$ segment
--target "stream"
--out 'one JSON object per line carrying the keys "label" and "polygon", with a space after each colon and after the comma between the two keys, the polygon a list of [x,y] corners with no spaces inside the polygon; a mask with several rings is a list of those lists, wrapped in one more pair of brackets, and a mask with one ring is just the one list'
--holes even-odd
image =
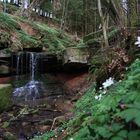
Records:
{"label": "stream", "polygon": [[[4,138],[7,132],[17,137],[18,140],[25,139],[29,139],[37,135],[40,135],[47,131],[55,129],[61,124],[66,121],[72,118],[73,116],[72,110],[74,106],[74,102],[81,96],[81,92],[78,92],[85,87],[85,82],[88,75],[84,73],[76,74],[58,74],[54,73],[50,74],[49,73],[43,74],[39,73],[41,67],[42,68],[39,64],[39,60],[40,56],[36,53],[32,52],[28,52],[26,55],[22,53],[18,53],[16,57],[16,64],[15,62],[16,70],[16,76],[7,77],[5,83],[9,83],[14,86],[13,95],[13,105],[10,110],[3,112],[0,116],[0,138]],[[0,78],[0,81],[5,79]]]}

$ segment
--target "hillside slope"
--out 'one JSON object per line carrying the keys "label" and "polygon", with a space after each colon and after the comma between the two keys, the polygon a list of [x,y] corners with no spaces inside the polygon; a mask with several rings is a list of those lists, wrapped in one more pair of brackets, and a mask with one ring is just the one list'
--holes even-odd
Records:
{"label": "hillside slope", "polygon": [[68,36],[60,31],[60,30],[55,28],[51,28],[46,24],[44,24],[39,22],[35,22],[15,16],[1,12],[0,13],[0,47],[1,51],[6,52],[16,52],[25,48],[41,48],[45,51],[49,51],[48,52],[57,54],[62,52],[65,48],[70,46],[75,45],[74,41],[70,40]]}

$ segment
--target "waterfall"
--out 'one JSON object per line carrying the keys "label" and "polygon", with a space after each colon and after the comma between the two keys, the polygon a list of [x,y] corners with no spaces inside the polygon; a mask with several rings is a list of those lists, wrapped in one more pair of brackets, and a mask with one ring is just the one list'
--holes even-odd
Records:
{"label": "waterfall", "polygon": [[19,71],[19,67],[20,59],[20,54],[17,54],[17,58],[16,71],[16,80],[20,79],[19,78],[19,73],[20,75]]}
{"label": "waterfall", "polygon": [[17,77],[17,79],[18,79],[20,75],[28,74],[29,72],[30,76],[30,80],[34,81],[35,80],[35,76],[38,69],[38,63],[39,55],[37,53],[31,52],[24,53],[22,52],[18,52],[18,54],[16,56],[16,63],[15,67],[16,71],[15,73]]}
{"label": "waterfall", "polygon": [[23,53],[19,52],[16,56],[16,80],[19,80],[19,76],[23,74]]}
{"label": "waterfall", "polygon": [[20,54],[21,53],[17,54],[17,59],[16,70],[16,74],[18,77],[20,73],[19,72],[19,68],[20,58]]}
{"label": "waterfall", "polygon": [[43,83],[37,80],[36,81],[36,76],[38,68],[38,63],[39,55],[36,53],[32,52],[28,52],[24,54],[26,55],[24,57],[23,53],[18,53],[16,59],[17,59],[16,68],[16,72],[17,76],[21,74],[23,74],[25,68],[26,72],[25,71],[26,75],[28,72],[30,75],[29,83],[28,81],[24,86],[16,88],[13,93],[14,99],[20,100],[24,101],[37,99],[42,97],[43,96],[44,88]]}
{"label": "waterfall", "polygon": [[35,53],[30,53],[30,68],[31,80],[34,81],[35,80],[35,76],[38,64],[38,55]]}

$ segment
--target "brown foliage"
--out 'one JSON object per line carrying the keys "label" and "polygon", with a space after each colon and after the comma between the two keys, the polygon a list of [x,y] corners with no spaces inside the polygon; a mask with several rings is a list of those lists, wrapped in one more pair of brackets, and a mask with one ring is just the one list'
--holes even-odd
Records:
{"label": "brown foliage", "polygon": [[121,48],[115,48],[114,51],[114,57],[111,62],[108,66],[108,72],[111,73],[115,71],[120,71],[124,69],[124,65],[126,65],[129,61],[129,57],[125,49]]}

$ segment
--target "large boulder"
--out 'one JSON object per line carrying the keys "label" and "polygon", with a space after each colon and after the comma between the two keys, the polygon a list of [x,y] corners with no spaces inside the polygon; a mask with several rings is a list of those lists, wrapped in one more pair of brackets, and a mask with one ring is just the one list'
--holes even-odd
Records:
{"label": "large boulder", "polygon": [[90,53],[88,48],[86,47],[80,48],[76,48],[72,47],[74,48],[67,48],[64,53],[63,60],[63,67],[64,71],[68,71],[73,72],[87,70],[89,67],[89,63]]}
{"label": "large boulder", "polygon": [[63,63],[66,64],[71,63],[75,63],[88,64],[88,62],[90,54],[88,48],[84,47],[86,48],[76,48],[72,47],[74,48],[67,48],[65,52],[64,51],[64,56]]}
{"label": "large boulder", "polygon": [[13,105],[12,98],[12,91],[13,89],[11,84],[0,84],[0,112],[2,112],[8,109]]}

